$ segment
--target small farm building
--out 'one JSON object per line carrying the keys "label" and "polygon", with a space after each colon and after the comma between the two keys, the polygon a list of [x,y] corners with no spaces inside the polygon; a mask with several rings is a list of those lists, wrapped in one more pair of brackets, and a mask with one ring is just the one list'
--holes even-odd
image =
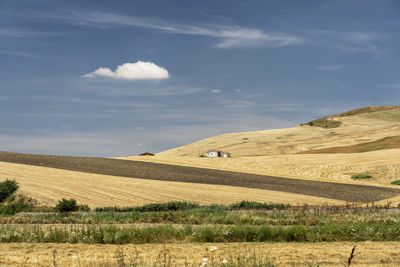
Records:
{"label": "small farm building", "polygon": [[217,150],[211,150],[207,152],[207,157],[229,157],[232,155],[228,152],[221,151]]}

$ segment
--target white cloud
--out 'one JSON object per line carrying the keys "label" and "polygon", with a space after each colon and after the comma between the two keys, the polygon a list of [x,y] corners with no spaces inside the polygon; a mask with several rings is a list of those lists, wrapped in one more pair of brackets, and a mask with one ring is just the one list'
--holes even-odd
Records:
{"label": "white cloud", "polygon": [[219,89],[214,89],[210,91],[212,92],[210,93],[217,94],[215,93],[220,93],[223,91]]}
{"label": "white cloud", "polygon": [[119,66],[113,71],[109,68],[101,67],[94,71],[90,73],[84,75],[83,77],[88,78],[103,77],[107,77],[116,79],[133,80],[152,80],[165,79],[169,78],[169,74],[166,69],[155,64],[151,62],[139,61],[135,63],[125,63]]}
{"label": "white cloud", "polygon": [[179,24],[175,24],[168,21],[148,18],[127,16],[112,13],[100,12],[73,12],[68,16],[63,15],[59,16],[51,15],[45,15],[48,17],[58,19],[63,19],[78,25],[91,26],[101,28],[108,28],[112,25],[117,25],[146,28],[159,31],[165,33],[173,34],[192,35],[213,37],[220,41],[214,47],[221,48],[250,47],[260,46],[269,47],[281,47],[285,46],[296,45],[303,42],[303,39],[298,37],[281,33],[267,33],[259,29],[241,27],[234,25],[213,25],[205,27],[183,25]]}

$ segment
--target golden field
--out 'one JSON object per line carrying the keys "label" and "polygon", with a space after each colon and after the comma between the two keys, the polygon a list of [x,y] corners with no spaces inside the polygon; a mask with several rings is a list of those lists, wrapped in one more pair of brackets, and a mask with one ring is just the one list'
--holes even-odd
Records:
{"label": "golden field", "polygon": [[[392,110],[387,110],[341,117],[335,116],[326,119],[338,121],[341,125],[335,128],[324,128],[306,125],[284,129],[228,134],[210,138],[157,154],[153,157],[124,157],[120,159],[146,161],[250,173],[333,182],[372,185],[396,188],[399,187],[389,184],[400,177],[400,149],[385,149],[361,153],[297,154],[304,151],[352,145],[379,140],[385,137],[400,135],[400,108],[396,107]],[[157,202],[180,201],[190,201],[202,204],[228,204],[244,200],[252,200],[262,202],[280,202],[294,204],[343,204],[343,202],[325,198],[289,193],[228,186],[159,181],[112,176],[11,163],[0,162],[0,178],[17,179],[21,186],[20,192],[35,199],[42,205],[55,205],[60,198],[75,198],[82,204],[86,204],[91,207],[106,206],[125,206],[140,205]],[[210,149],[220,149],[232,152],[232,158],[204,158],[198,156]],[[373,179],[352,181],[351,176],[359,173],[367,173],[373,175]],[[380,205],[390,201],[394,204],[400,203],[400,196],[389,200],[383,200]]]}
{"label": "golden field", "polygon": [[19,192],[36,200],[39,204],[53,206],[62,198],[74,198],[81,204],[86,204],[92,207],[117,206],[134,206],[157,202],[184,201],[197,202],[201,204],[229,204],[243,200],[250,200],[262,202],[278,202],[296,204],[345,204],[341,201],[317,197],[282,192],[227,186],[148,180],[95,174],[20,164],[0,162],[0,177],[18,180],[20,187]]}
{"label": "golden field", "polygon": [[[213,137],[180,147],[159,153],[153,157],[143,157],[135,156],[122,158],[126,159],[156,162],[235,171],[286,177],[345,183],[357,183],[373,185],[389,185],[394,180],[400,179],[400,149],[390,147],[396,147],[400,144],[387,145],[382,149],[358,153],[303,154],[298,153],[329,148],[337,148],[361,144],[369,142],[375,142],[387,137],[400,136],[400,109],[397,107],[390,111],[381,111],[344,117],[332,117],[327,119],[339,121],[343,123],[337,128],[324,128],[306,125],[283,129],[227,134]],[[200,158],[210,149],[216,149],[231,152],[232,158]],[[365,181],[351,181],[351,175],[359,173],[369,173],[375,178]]]}
{"label": "golden field", "polygon": [[251,132],[246,132],[226,134],[209,138],[190,144],[159,153],[160,156],[198,156],[211,149],[217,149],[230,152],[235,157],[293,154],[309,150],[336,147],[345,146],[374,141],[390,136],[396,136],[400,135],[400,108],[396,108],[393,112],[389,120],[386,112],[379,111],[373,113],[361,114],[345,117],[337,117],[333,116],[327,120],[341,121],[341,126],[334,128],[324,128],[306,125],[283,129],[267,130]]}
{"label": "golden field", "polygon": [[[250,259],[255,253],[257,258],[266,258],[278,266],[292,266],[292,262],[299,266],[333,266],[344,266],[354,245],[356,245],[355,256],[350,266],[400,266],[400,242],[361,242],[357,243],[345,242],[333,242],[331,243],[253,243],[203,244],[159,244],[125,245],[121,246],[115,245],[58,244],[51,243],[47,244],[36,244],[22,243],[0,244],[0,266],[100,266],[118,266],[123,256],[125,264],[134,263],[143,264],[140,266],[150,266],[154,264],[172,266],[188,266],[200,266],[203,258],[207,258],[209,263],[221,263],[224,258],[229,262],[237,262],[239,257]],[[211,253],[210,248],[214,246],[218,248]]]}

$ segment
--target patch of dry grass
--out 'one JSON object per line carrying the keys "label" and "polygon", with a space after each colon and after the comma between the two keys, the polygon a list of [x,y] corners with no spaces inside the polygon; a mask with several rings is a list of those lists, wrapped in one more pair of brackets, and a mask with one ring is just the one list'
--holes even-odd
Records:
{"label": "patch of dry grass", "polygon": [[356,145],[344,146],[334,147],[322,149],[316,149],[305,151],[300,152],[299,154],[322,154],[345,153],[359,153],[379,150],[388,149],[400,148],[400,136],[389,136],[391,137],[386,137],[375,141],[357,144]]}
{"label": "patch of dry grass", "polygon": [[355,256],[350,266],[400,266],[400,242],[361,242],[357,243],[343,242],[333,242],[331,243],[237,243],[217,244],[217,250],[211,251],[215,244],[210,243],[202,244],[160,244],[126,245],[122,246],[112,245],[57,244],[0,244],[0,259],[2,266],[56,266],[91,266],[95,265],[112,266],[118,266],[122,261],[127,264],[138,264],[142,266],[165,266],[201,266],[203,258],[207,258],[208,263],[220,264],[225,258],[229,263],[247,260],[251,261],[253,257],[267,259],[278,266],[311,266],[344,266],[354,245],[356,245]]}
{"label": "patch of dry grass", "polygon": [[[227,158],[204,158],[184,156],[175,156],[157,155],[154,157],[125,157],[125,159],[156,162],[171,164],[179,164],[187,166],[192,166],[252,173],[257,174],[306,179],[322,181],[328,181],[344,183],[350,183],[386,186],[396,188],[389,184],[400,176],[400,164],[398,160],[400,157],[400,149],[391,149],[363,153],[349,154],[303,154],[267,156]],[[357,173],[370,173],[374,178],[368,181],[352,181],[351,175]]]}
{"label": "patch of dry grass", "polygon": [[377,119],[388,120],[399,121],[400,119],[400,108],[398,107],[395,109],[384,111],[373,112],[371,113],[362,115],[368,118],[373,118]]}

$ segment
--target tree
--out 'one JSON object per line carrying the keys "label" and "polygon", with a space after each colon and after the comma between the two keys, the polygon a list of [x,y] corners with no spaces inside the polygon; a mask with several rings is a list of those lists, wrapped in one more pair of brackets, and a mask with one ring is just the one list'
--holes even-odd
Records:
{"label": "tree", "polygon": [[11,180],[7,179],[6,181],[0,183],[0,203],[2,202],[18,190],[19,186],[16,180]]}
{"label": "tree", "polygon": [[77,211],[79,207],[78,208],[77,201],[74,199],[70,199],[68,200],[64,198],[61,200],[60,200],[56,206],[56,211],[62,212],[66,212]]}

